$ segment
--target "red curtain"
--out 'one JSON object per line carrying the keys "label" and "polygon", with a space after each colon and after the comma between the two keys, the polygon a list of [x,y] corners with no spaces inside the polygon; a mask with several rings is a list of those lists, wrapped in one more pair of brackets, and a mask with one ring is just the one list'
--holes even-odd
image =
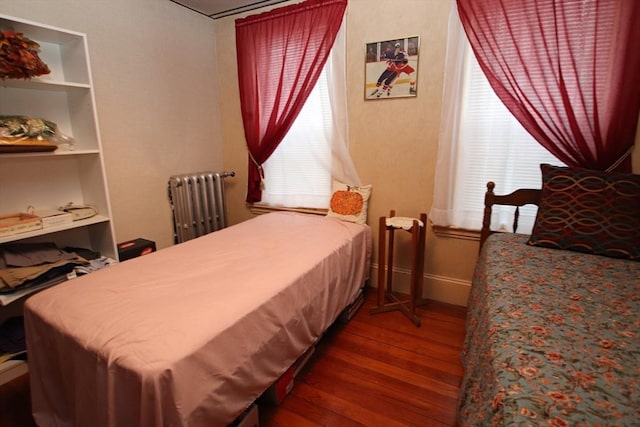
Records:
{"label": "red curtain", "polygon": [[257,202],[261,200],[262,165],[274,151],[288,131],[315,85],[328,57],[341,23],[347,4],[347,0],[308,0],[303,2],[236,20],[236,45],[241,106],[245,136],[249,153],[247,202]]}
{"label": "red curtain", "polygon": [[459,15],[475,55],[495,92],[517,119],[538,142],[567,165],[599,170],[614,170],[631,173],[631,152],[634,142],[640,106],[640,0],[482,0],[457,0]]}

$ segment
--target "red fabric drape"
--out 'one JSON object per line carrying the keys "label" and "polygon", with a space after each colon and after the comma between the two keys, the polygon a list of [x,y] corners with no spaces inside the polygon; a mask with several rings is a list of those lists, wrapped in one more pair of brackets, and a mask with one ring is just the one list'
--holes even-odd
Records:
{"label": "red fabric drape", "polygon": [[341,23],[348,0],[307,0],[307,1],[236,20],[236,45],[241,106],[245,136],[249,153],[247,202],[261,201],[261,166],[271,155],[288,131],[315,85],[328,57]]}
{"label": "red fabric drape", "polygon": [[482,0],[457,0],[459,15],[475,55],[494,90],[507,107],[534,138],[549,151],[568,165],[598,170],[612,169],[623,172],[631,172],[631,159],[629,155],[634,143],[640,104],[640,0]]}

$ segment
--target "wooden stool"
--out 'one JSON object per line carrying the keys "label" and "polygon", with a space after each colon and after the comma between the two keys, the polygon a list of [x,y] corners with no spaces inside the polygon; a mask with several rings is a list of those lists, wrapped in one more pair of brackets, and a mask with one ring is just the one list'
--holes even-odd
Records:
{"label": "wooden stool", "polygon": [[[422,298],[426,225],[427,216],[424,212],[420,214],[420,219],[400,217],[395,217],[395,211],[391,209],[389,217],[380,217],[379,224],[378,291],[378,305],[370,308],[370,314],[374,314],[398,310],[405,314],[416,326],[421,326],[421,319],[415,314],[416,306],[424,302]],[[394,249],[394,236],[395,230],[406,230],[412,235],[411,250],[411,271],[409,299],[400,300],[393,292],[392,285]],[[386,232],[389,232],[388,255],[385,255],[386,245]],[[386,281],[385,278],[385,257],[386,259]]]}

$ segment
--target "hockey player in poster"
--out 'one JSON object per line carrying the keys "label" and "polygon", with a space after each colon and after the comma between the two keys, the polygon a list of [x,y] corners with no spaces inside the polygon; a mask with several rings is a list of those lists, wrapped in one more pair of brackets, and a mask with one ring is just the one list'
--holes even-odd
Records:
{"label": "hockey player in poster", "polygon": [[[387,57],[387,67],[380,75],[376,83],[376,89],[369,96],[379,98],[384,94],[390,97],[391,90],[395,81],[396,81],[402,72],[410,76],[415,70],[408,64],[408,57],[405,51],[401,48],[400,43],[396,43],[391,58]],[[413,88],[413,84],[410,88],[410,93]]]}

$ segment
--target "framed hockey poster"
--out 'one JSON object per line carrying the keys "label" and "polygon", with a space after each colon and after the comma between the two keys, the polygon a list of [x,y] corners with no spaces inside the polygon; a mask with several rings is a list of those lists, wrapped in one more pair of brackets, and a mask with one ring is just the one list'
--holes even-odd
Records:
{"label": "framed hockey poster", "polygon": [[387,99],[417,96],[417,83],[419,48],[419,35],[397,39],[367,43],[366,47],[365,68],[365,100],[372,100]]}

